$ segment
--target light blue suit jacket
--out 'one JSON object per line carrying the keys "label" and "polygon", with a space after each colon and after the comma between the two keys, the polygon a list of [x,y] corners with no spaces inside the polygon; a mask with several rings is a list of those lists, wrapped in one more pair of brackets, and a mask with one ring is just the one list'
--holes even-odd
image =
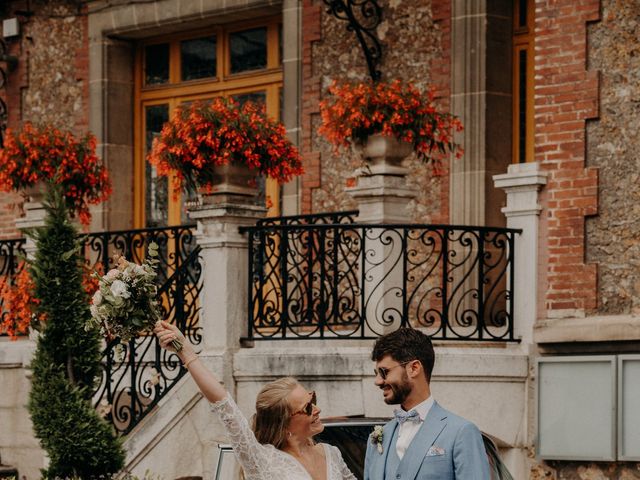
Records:
{"label": "light blue suit jacket", "polygon": [[383,450],[380,454],[376,445],[370,440],[367,448],[364,472],[364,480],[491,480],[489,465],[480,431],[474,424],[448,411],[434,403],[420,429],[408,447],[393,479],[385,478],[387,453],[396,446],[390,444],[398,423],[395,418],[385,425],[383,431]]}

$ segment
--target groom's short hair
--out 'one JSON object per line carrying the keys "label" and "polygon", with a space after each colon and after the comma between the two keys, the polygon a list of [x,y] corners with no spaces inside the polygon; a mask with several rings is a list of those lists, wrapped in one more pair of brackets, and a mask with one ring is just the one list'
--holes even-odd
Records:
{"label": "groom's short hair", "polygon": [[433,346],[429,337],[420,331],[412,328],[402,327],[395,331],[378,338],[374,345],[371,357],[373,361],[379,361],[388,355],[394,360],[400,363],[418,359],[421,363],[424,370],[427,382],[430,382],[432,372],[435,360],[435,356]]}

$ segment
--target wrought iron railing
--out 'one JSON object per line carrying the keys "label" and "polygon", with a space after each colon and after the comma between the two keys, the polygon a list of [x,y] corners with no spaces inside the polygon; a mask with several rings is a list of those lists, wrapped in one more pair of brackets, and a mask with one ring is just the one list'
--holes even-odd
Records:
{"label": "wrought iron railing", "polygon": [[[26,255],[24,248],[26,241],[25,237],[17,239],[6,239],[0,240],[0,292],[4,291],[5,286],[13,284],[15,278],[20,272],[23,267],[20,257],[25,257]],[[0,324],[4,323],[7,312],[4,303],[4,296],[0,294]]]}
{"label": "wrought iron railing", "polygon": [[[114,253],[139,263],[143,260],[149,243],[153,241],[159,245],[158,284],[158,297],[164,317],[177,325],[193,345],[200,345],[202,338],[198,318],[200,309],[199,296],[202,289],[200,256],[200,247],[196,245],[193,235],[193,228],[189,226],[171,227],[96,233],[87,235],[85,242],[85,254],[93,269],[106,271],[113,266]],[[117,348],[118,341],[109,343],[103,353],[102,362],[103,371],[93,397],[97,409],[111,422],[119,433],[127,434],[139,423],[186,372],[176,355],[161,349],[155,335],[139,337]]]}
{"label": "wrought iron railing", "polygon": [[515,229],[438,225],[369,225],[349,223],[333,224],[310,217],[299,217],[302,221],[262,223],[245,229],[249,236],[249,307],[247,340],[343,338],[373,338],[401,326],[421,328],[434,339],[463,340],[514,341],[513,296]]}

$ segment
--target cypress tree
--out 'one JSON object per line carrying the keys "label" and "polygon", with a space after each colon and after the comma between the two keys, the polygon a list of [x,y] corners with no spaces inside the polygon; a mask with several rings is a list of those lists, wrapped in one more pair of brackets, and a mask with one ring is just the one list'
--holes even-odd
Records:
{"label": "cypress tree", "polygon": [[115,436],[113,429],[92,407],[91,398],[100,369],[100,339],[97,330],[85,331],[84,326],[89,316],[89,298],[82,285],[82,259],[77,230],[70,220],[62,193],[50,183],[45,209],[47,213],[44,227],[31,233],[36,239],[37,252],[29,267],[34,281],[36,298],[40,299],[39,311],[47,317],[39,327],[40,333],[34,358],[31,365],[33,376],[28,406],[36,434],[50,459],[49,467],[43,471],[43,478],[74,477],[89,479],[114,473],[124,466],[124,453],[120,439]]}

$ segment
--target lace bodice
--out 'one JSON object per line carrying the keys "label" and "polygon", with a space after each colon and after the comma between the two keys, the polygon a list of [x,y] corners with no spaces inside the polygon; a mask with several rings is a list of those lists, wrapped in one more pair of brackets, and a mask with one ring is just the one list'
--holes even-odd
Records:
{"label": "lace bodice", "polygon": [[[217,413],[224,426],[230,442],[233,447],[235,455],[243,469],[246,480],[310,480],[311,477],[302,465],[291,455],[268,444],[264,445],[258,442],[246,419],[233,399],[228,394],[225,399],[211,404],[211,410]],[[325,444],[321,444],[324,448],[326,460],[327,480],[357,480],[347,467],[340,452],[336,447]]]}

